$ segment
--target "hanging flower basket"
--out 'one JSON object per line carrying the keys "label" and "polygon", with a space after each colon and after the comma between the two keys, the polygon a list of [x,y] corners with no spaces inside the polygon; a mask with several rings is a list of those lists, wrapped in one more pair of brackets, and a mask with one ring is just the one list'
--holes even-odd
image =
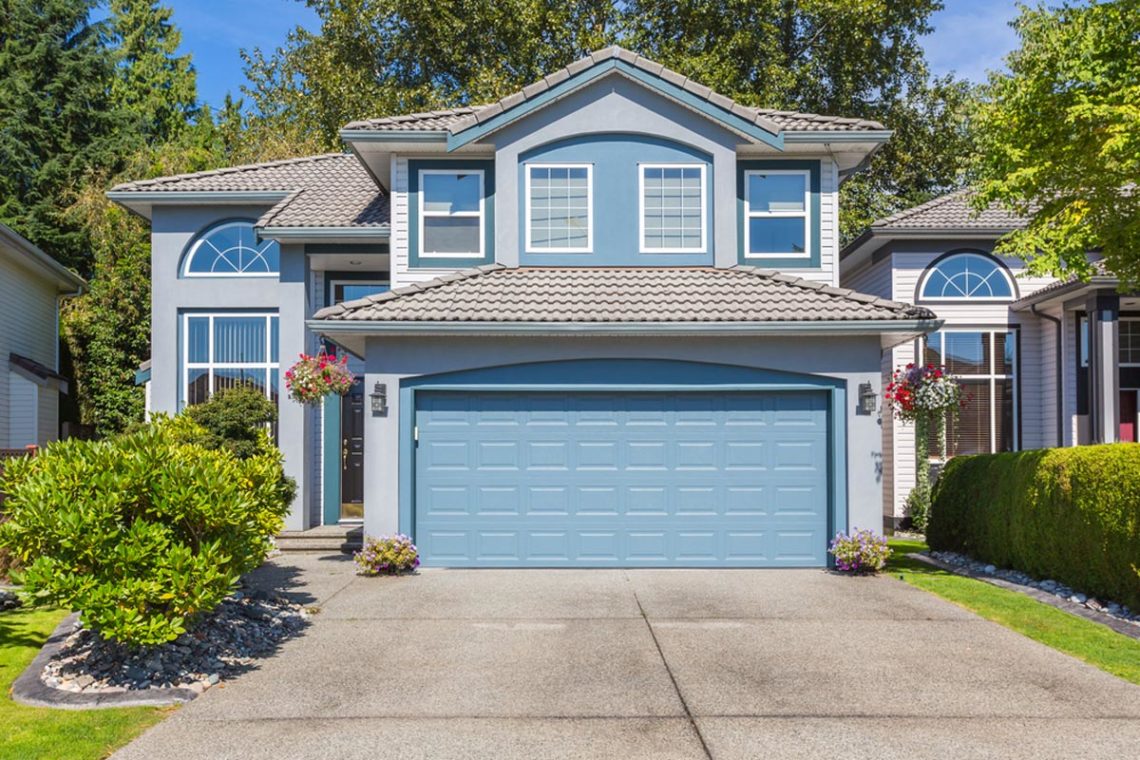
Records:
{"label": "hanging flower basket", "polygon": [[343,356],[338,360],[322,352],[315,356],[301,354],[299,360],[285,372],[285,382],[289,397],[301,404],[320,405],[326,396],[335,395],[343,396],[349,393],[355,380],[355,376],[347,367],[347,356]]}
{"label": "hanging flower basket", "polygon": [[911,363],[903,369],[895,370],[885,392],[886,399],[890,404],[897,418],[906,422],[915,422],[921,419],[929,420],[960,408],[964,405],[966,400],[957,379],[942,368],[931,364],[923,366]]}

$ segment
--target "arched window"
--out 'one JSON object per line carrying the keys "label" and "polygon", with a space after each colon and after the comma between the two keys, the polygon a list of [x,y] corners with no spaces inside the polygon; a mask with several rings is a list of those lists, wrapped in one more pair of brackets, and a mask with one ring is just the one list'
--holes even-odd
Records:
{"label": "arched window", "polygon": [[280,270],[280,252],[278,243],[270,240],[258,241],[251,221],[237,220],[221,223],[207,230],[193,242],[185,258],[182,275],[188,277],[199,277],[276,276]]}
{"label": "arched window", "polygon": [[942,300],[947,301],[977,299],[1014,299],[1014,285],[1006,268],[990,256],[979,253],[963,252],[950,254],[936,261],[926,272],[919,292],[921,300]]}

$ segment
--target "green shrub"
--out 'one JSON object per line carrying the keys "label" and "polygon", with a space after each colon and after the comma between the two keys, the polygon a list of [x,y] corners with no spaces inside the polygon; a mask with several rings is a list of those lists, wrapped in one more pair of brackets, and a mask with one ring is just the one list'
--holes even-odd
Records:
{"label": "green shrub", "polygon": [[226,449],[239,458],[246,459],[256,455],[260,450],[262,434],[268,425],[277,421],[277,405],[265,396],[264,392],[251,385],[245,384],[222,390],[214,394],[208,401],[187,407],[183,414],[202,428],[204,432],[195,442],[212,449]]}
{"label": "green shrub", "polygon": [[947,465],[936,486],[927,539],[933,549],[957,551],[1000,566],[1015,568],[1041,578],[1052,578],[1083,591],[1140,608],[1140,444],[1113,444],[953,458]]}
{"label": "green shrub", "polygon": [[243,460],[228,452],[186,442],[204,433],[186,416],[160,419],[143,429],[101,442],[70,440],[51,445],[37,457],[8,463],[0,486],[9,494],[5,507],[9,520],[0,529],[0,541],[23,563],[25,588],[37,601],[80,611],[85,625],[109,638],[133,645],[152,645],[175,639],[197,617],[216,608],[242,574],[258,566],[267,555],[293,497],[294,483],[283,476],[281,456],[263,432],[255,455]]}

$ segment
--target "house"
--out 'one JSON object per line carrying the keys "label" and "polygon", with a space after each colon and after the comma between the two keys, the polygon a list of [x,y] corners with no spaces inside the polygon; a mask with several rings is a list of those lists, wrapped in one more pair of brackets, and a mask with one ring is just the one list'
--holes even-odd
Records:
{"label": "house", "polygon": [[33,445],[42,446],[59,438],[59,393],[68,393],[68,381],[59,373],[59,307],[61,299],[80,294],[86,285],[84,280],[57,262],[47,254],[6,226],[0,224],[0,356],[6,364],[0,372],[0,448],[21,449]]}
{"label": "house", "polygon": [[[837,531],[882,524],[884,435],[879,421],[884,350],[904,349],[942,325],[928,308],[839,287],[838,189],[891,135],[881,124],[865,120],[748,108],[622,48],[593,54],[491,105],[351,122],[340,133],[352,151],[130,183],[113,188],[110,198],[151,220],[154,346],[146,377],[152,410],[174,412],[236,382],[251,382],[280,403],[279,443],[300,489],[287,523],[291,530],[362,522],[367,534],[409,533],[428,566],[824,566],[829,538]],[[323,345],[349,354],[360,380],[352,393],[312,409],[281,394],[282,369]]]}
{"label": "house", "polygon": [[[939,330],[893,347],[883,353],[883,377],[913,361],[942,365],[961,378],[970,399],[955,421],[951,419],[946,436],[947,454],[954,455],[1121,441],[1137,441],[1140,382],[1140,297],[1118,293],[1119,282],[1100,265],[1091,282],[1029,275],[1022,260],[992,253],[998,237],[1023,226],[1027,221],[994,207],[977,214],[970,206],[969,192],[963,189],[878,221],[840,252],[841,284],[873,296],[932,309],[942,323]],[[906,498],[915,481],[914,429],[883,413],[883,505],[886,526],[895,526],[903,517]]]}

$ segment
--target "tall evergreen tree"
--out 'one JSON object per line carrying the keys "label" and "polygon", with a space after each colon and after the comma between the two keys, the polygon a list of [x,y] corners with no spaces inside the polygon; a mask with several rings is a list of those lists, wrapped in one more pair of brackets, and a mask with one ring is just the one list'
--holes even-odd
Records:
{"label": "tall evergreen tree", "polygon": [[115,168],[131,142],[122,112],[114,107],[111,96],[114,62],[106,23],[91,21],[96,0],[0,0],[0,220],[36,243],[66,265],[90,276],[86,234],[82,227],[62,213],[84,176],[93,169]]}

